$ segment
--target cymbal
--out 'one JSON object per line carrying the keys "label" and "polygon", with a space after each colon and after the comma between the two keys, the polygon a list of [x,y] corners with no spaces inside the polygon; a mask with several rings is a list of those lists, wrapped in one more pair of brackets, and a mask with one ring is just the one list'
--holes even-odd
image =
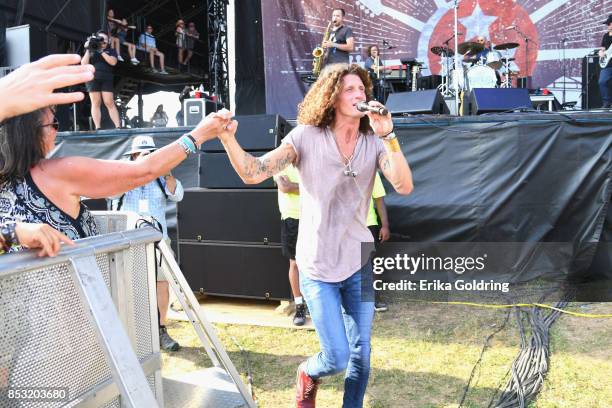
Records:
{"label": "cymbal", "polygon": [[512,49],[516,48],[520,46],[518,43],[508,42],[510,43],[505,43],[494,46],[494,49],[497,50],[503,50]]}
{"label": "cymbal", "polygon": [[473,53],[477,53],[483,50],[485,48],[482,44],[474,42],[465,42],[458,45],[458,52],[461,54]]}
{"label": "cymbal", "polygon": [[442,56],[446,54],[448,56],[453,56],[454,54],[454,50],[450,49],[446,49],[443,47],[439,46],[435,46],[430,49],[433,54],[437,55]]}

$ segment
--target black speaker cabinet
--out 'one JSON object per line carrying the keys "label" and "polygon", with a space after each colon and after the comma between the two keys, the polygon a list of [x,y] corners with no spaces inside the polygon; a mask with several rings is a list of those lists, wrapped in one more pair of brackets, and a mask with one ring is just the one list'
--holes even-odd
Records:
{"label": "black speaker cabinet", "polygon": [[[200,163],[199,186],[206,188],[272,188],[276,188],[272,176],[259,184],[244,184],[232,166],[228,156],[225,152],[213,153],[202,152],[200,155]],[[252,155],[259,157],[267,152],[251,152]]]}
{"label": "black speaker cabinet", "polygon": [[391,112],[392,116],[400,116],[407,113],[418,114],[428,113],[439,114],[449,114],[448,108],[444,101],[443,97],[437,89],[412,92],[403,92],[390,94],[387,100],[386,105],[387,109]]}
{"label": "black speaker cabinet", "polygon": [[217,190],[196,188],[186,189],[182,202],[177,203],[178,240],[239,242],[257,244],[280,243],[280,215],[277,198],[277,190]]}
{"label": "black speaker cabinet", "polygon": [[[291,129],[289,123],[282,117],[278,115],[247,115],[243,116],[238,116],[235,118],[239,123],[236,135],[236,139],[243,149],[247,151],[257,151],[272,150],[278,146],[283,138]],[[202,144],[201,149],[206,152],[223,152],[224,148],[218,139],[213,139]]]}
{"label": "black speaker cabinet", "polygon": [[601,107],[603,103],[598,84],[599,76],[601,69],[599,65],[599,59],[597,55],[590,55],[583,57],[582,64],[582,109],[587,110],[599,108]]}
{"label": "black speaker cabinet", "polygon": [[291,298],[291,291],[288,276],[288,259],[282,256],[280,245],[253,245],[218,243],[190,243],[180,242],[180,266],[183,273],[192,290],[214,295],[282,300]]}
{"label": "black speaker cabinet", "polygon": [[527,89],[515,88],[475,88],[470,92],[469,100],[470,112],[473,114],[478,114],[490,112],[501,112],[508,111],[519,108],[532,108],[532,103]]}

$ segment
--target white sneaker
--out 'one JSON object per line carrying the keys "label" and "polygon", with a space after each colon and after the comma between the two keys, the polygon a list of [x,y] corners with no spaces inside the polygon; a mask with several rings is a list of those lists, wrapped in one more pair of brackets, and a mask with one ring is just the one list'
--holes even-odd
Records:
{"label": "white sneaker", "polygon": [[133,65],[137,65],[141,62],[138,59],[134,58],[133,58],[130,60]]}
{"label": "white sneaker", "polygon": [[159,73],[159,74],[168,75],[168,72],[164,70],[160,70]]}
{"label": "white sneaker", "polygon": [[120,62],[124,62],[124,60],[121,55],[118,55],[117,58]]}

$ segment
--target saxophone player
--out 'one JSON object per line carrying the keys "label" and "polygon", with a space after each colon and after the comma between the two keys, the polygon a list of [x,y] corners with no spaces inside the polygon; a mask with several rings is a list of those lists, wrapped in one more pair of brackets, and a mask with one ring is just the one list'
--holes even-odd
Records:
{"label": "saxophone player", "polygon": [[326,57],[324,61],[324,65],[329,65],[339,63],[349,63],[350,61],[349,55],[354,49],[354,41],[352,29],[344,24],[344,19],[345,13],[344,9],[337,8],[332,11],[332,30],[329,39],[321,44],[326,52]]}

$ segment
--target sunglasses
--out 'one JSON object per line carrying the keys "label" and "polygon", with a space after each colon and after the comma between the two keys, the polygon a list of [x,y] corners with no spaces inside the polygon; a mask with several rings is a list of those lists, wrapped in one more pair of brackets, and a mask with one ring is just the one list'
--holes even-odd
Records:
{"label": "sunglasses", "polygon": [[56,131],[59,130],[60,125],[58,120],[56,119],[58,118],[54,118],[54,120],[52,123],[40,125],[39,127],[45,127],[49,126],[53,127]]}

